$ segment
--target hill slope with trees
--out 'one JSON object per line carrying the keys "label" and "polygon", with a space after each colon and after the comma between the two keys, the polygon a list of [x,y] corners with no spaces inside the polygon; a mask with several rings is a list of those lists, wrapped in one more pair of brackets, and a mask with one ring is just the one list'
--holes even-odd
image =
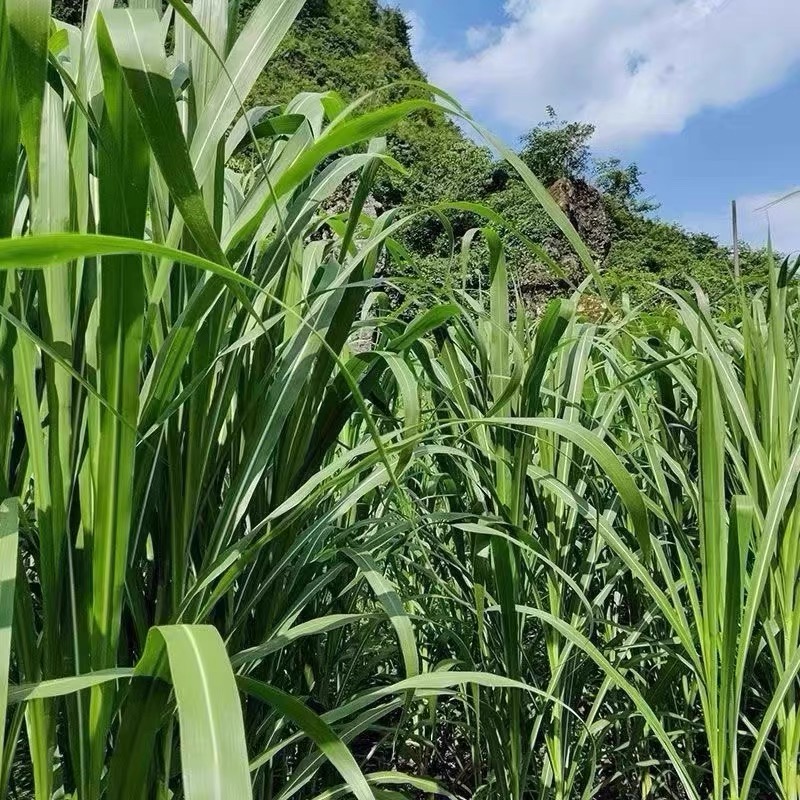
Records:
{"label": "hill slope with trees", "polygon": [[[627,295],[633,304],[658,305],[654,282],[673,287],[690,287],[689,277],[704,287],[715,305],[724,306],[731,290],[729,250],[709,235],[689,232],[674,224],[657,219],[657,203],[646,196],[639,167],[613,158],[600,161],[594,158],[590,146],[594,129],[590,122],[562,121],[552,108],[542,109],[544,119],[520,139],[519,154],[546,186],[559,186],[560,202],[602,266],[609,292]],[[481,202],[505,216],[511,229],[543,245],[568,278],[558,277],[547,263],[531,263],[530,249],[507,242],[511,272],[522,295],[537,305],[551,295],[561,293],[583,277],[565,241],[515,172],[504,167],[486,147],[480,146],[443,115],[426,111],[403,121],[388,138],[389,152],[407,169],[407,175],[384,174],[373,193],[378,210],[400,206],[421,208],[458,201]],[[303,91],[336,91],[348,102],[375,92],[375,103],[421,92],[415,85],[427,80],[411,54],[410,26],[400,10],[373,0],[309,0],[247,103],[269,107],[284,104]],[[404,233],[409,259],[394,266],[393,276],[401,292],[425,304],[453,284],[454,244],[480,220],[467,212],[449,212],[450,233],[439,216],[432,214]],[[742,268],[745,279],[762,286],[767,262],[764,252],[743,246]],[[79,24],[82,5],[80,0],[55,0],[54,16]],[[245,19],[257,0],[241,0],[238,13]],[[478,284],[482,277],[472,275],[469,280]]]}
{"label": "hill slope with trees", "polygon": [[[611,292],[626,292],[634,303],[654,304],[657,298],[651,284],[657,281],[668,286],[688,286],[690,276],[707,290],[713,301],[722,302],[729,291],[730,251],[706,234],[691,233],[654,215],[658,205],[645,195],[642,175],[636,164],[625,165],[617,159],[595,160],[591,152],[592,124],[559,120],[553,109],[545,109],[546,119],[521,138],[520,154],[547,187],[565,179],[576,187],[578,199],[593,205],[596,192],[604,210],[605,239],[596,250]],[[391,96],[404,93],[398,83],[426,80],[411,53],[409,24],[399,10],[381,5],[377,0],[310,0],[271,66],[259,82],[255,101],[264,104],[287,101],[301,90],[336,90],[348,101],[385,87]],[[515,229],[534,240],[547,243],[557,261],[569,260],[568,249],[544,212],[518,177],[445,117],[427,113],[404,122],[390,138],[390,152],[408,169],[408,176],[385,178],[375,195],[380,206],[425,206],[453,201],[482,201],[504,215]],[[445,285],[452,246],[439,219],[434,216],[407,233],[405,243],[414,257],[405,270],[406,287],[423,294]],[[530,264],[528,250],[511,246],[512,272],[525,290],[548,295],[565,287],[544,265]],[[760,285],[765,269],[765,253],[744,247],[742,255],[743,272]],[[470,214],[450,215],[455,237],[462,235],[477,221]],[[587,222],[597,224],[596,213]]]}

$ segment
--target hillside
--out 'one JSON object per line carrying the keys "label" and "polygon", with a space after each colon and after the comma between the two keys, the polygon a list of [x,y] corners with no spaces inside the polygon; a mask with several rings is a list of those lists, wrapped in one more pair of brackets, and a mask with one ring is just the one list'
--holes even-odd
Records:
{"label": "hillside", "polygon": [[[255,88],[251,102],[266,106],[287,101],[301,91],[337,91],[349,102],[379,89],[379,100],[396,100],[419,91],[407,84],[427,81],[411,54],[408,24],[400,11],[382,6],[377,0],[310,0]],[[436,113],[422,113],[402,121],[388,137],[390,152],[408,171],[406,176],[383,174],[374,193],[379,207],[390,208],[402,205],[421,207],[452,201],[481,199],[490,187],[495,168],[491,153],[465,137],[453,122]],[[434,217],[406,232],[405,243],[415,257],[402,274],[410,293],[423,295],[443,282],[443,259],[449,251],[439,221]],[[455,233],[463,233],[477,220],[462,214],[455,222]]]}
{"label": "hillside", "polygon": [[[409,26],[399,10],[383,7],[377,0],[310,0],[256,90],[254,101],[263,105],[286,101],[300,91],[336,89],[349,101],[396,82],[425,80],[410,51]],[[484,202],[506,216],[515,228],[536,241],[549,243],[552,254],[560,261],[569,253],[549,220],[521,182],[494,160],[490,152],[464,136],[452,122],[431,113],[406,121],[390,139],[391,152],[410,171],[407,179],[385,178],[375,199],[385,207],[400,205],[417,206],[463,200]],[[610,291],[628,293],[634,303],[654,304],[656,298],[650,284],[656,280],[670,286],[688,286],[689,275],[706,288],[713,299],[721,302],[731,288],[728,278],[729,251],[707,235],[690,233],[629,206],[607,193],[600,193],[607,217],[608,240],[596,254],[602,261]],[[451,246],[438,219],[433,218],[407,233],[406,242],[415,258],[402,271],[410,292],[424,295],[445,284]],[[552,294],[565,286],[511,242],[511,258],[516,278],[533,293]],[[764,269],[764,253],[743,249],[743,272],[759,282]],[[457,237],[478,222],[472,215],[456,214],[452,228]],[[402,89],[392,87],[389,95],[400,95]]]}
{"label": "hillside", "polygon": [[[263,105],[286,102],[299,92],[336,90],[349,102],[378,89],[378,100],[397,99],[415,90],[393,84],[426,81],[425,76],[414,61],[410,49],[408,24],[399,10],[383,7],[374,0],[309,0],[301,14],[254,90],[251,102]],[[489,153],[465,138],[454,124],[434,113],[423,113],[401,123],[390,137],[391,152],[411,171],[407,179],[382,186],[380,201],[391,204],[402,202],[424,203],[481,196],[492,165]]]}
{"label": "hillside", "polygon": [[[522,157],[547,185],[562,177],[572,185],[567,194],[578,202],[564,207],[602,265],[609,292],[626,293],[634,304],[657,305],[653,282],[675,287],[689,287],[689,275],[706,289],[715,304],[723,308],[732,289],[729,274],[730,252],[709,235],[690,233],[649,213],[650,205],[637,199],[642,190],[638,168],[612,160],[612,180],[599,180],[590,152],[591,125],[550,120],[534,128],[521,142]],[[408,85],[426,80],[411,54],[409,26],[402,13],[375,0],[309,0],[250,96],[249,105],[272,106],[285,103],[302,91],[337,90],[348,102],[376,91],[376,102],[397,99],[420,90]],[[560,234],[520,180],[444,116],[425,112],[402,122],[388,138],[390,152],[409,172],[404,176],[384,174],[373,195],[378,208],[423,207],[455,201],[483,202],[505,216],[515,230],[544,246],[575,283],[583,277]],[[451,278],[452,244],[439,218],[432,214],[403,234],[410,259],[394,265],[392,277],[412,301],[425,304],[447,287]],[[537,305],[548,296],[564,292],[568,285],[543,264],[532,261],[528,250],[506,237],[512,274],[526,299]],[[766,254],[743,247],[742,273],[759,286],[763,283]],[[60,18],[76,23],[80,22],[81,0],[55,0],[53,11]],[[460,211],[449,216],[456,241],[481,220]],[[242,0],[239,11],[244,19],[257,0]],[[623,186],[635,193],[619,196],[620,177]],[[566,154],[558,151],[565,141],[574,149]],[[587,217],[580,207],[592,209]]]}

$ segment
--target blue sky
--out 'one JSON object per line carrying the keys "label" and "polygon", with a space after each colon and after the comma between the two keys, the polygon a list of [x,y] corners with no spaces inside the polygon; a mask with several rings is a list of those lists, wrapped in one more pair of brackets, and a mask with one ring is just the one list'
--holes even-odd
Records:
{"label": "blue sky", "polygon": [[[759,208],[800,186],[800,0],[395,0],[411,21],[415,54],[432,81],[455,94],[479,119],[511,143],[544,116],[545,105],[552,104],[562,117],[596,123],[595,151],[635,161],[644,169],[646,189],[661,203],[660,216],[729,240],[729,200],[739,200],[742,236],[756,244],[766,241],[767,213]],[[800,198],[769,208],[768,215],[777,248],[800,249]]]}

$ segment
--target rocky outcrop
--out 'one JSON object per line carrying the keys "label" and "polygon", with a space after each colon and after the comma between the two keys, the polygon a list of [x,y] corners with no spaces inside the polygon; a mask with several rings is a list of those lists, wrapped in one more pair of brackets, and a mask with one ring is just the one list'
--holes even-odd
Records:
{"label": "rocky outcrop", "polygon": [[567,216],[593,255],[600,260],[604,260],[610,251],[612,240],[612,222],[608,214],[600,191],[583,180],[572,180],[564,178],[559,180],[550,187],[549,192]]}
{"label": "rocky outcrop", "polygon": [[[613,226],[601,193],[584,180],[562,178],[555,182],[548,190],[597,261],[602,262],[608,255],[612,244]],[[568,294],[570,285],[578,285],[586,276],[585,268],[567,240],[554,225],[552,233],[543,239],[541,243],[548,256],[556,262],[563,273],[563,277],[553,273],[551,266],[541,261],[534,262],[523,273],[520,286],[526,304],[536,309],[544,306],[553,296]]]}

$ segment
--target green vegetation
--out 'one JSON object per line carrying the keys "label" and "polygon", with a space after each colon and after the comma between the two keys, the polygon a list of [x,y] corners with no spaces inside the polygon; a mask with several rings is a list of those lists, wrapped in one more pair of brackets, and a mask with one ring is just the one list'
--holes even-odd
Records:
{"label": "green vegetation", "polygon": [[[728,250],[706,235],[692,234],[652,216],[658,204],[645,194],[644,177],[636,164],[623,164],[617,159],[596,160],[591,152],[592,124],[559,120],[554,108],[547,108],[544,121],[525,135],[520,143],[520,155],[547,187],[560,178],[587,179],[600,189],[609,215],[611,249],[602,253],[609,291],[621,300],[624,292],[633,304],[654,311],[663,303],[653,283],[688,289],[690,277],[707,291],[714,306],[726,314],[738,307],[727,278]],[[307,88],[338,91],[349,101],[394,83],[424,79],[410,55],[408,29],[401,14],[376,0],[317,0],[307,5],[300,20],[279,49],[270,69],[258,80],[255,101],[266,105],[286,101]],[[389,151],[409,170],[406,176],[382,176],[372,192],[382,207],[422,208],[455,201],[482,201],[500,212],[514,228],[537,242],[547,242],[558,261],[568,250],[553,224],[521,180],[487,149],[466,138],[452,122],[433,114],[422,114],[401,122],[389,136]],[[415,257],[408,263],[395,265],[395,277],[410,301],[425,304],[440,300],[453,280],[450,233],[435,215],[416,221],[401,237]],[[565,290],[550,268],[526,249],[512,245],[508,251],[511,279],[533,287],[539,295],[554,296]],[[766,280],[765,252],[744,249],[741,268],[759,286]],[[481,222],[469,213],[449,213],[455,239]],[[399,89],[380,92],[379,98],[395,97]]]}
{"label": "green vegetation", "polygon": [[[643,314],[614,292],[626,273],[597,267],[562,209],[519,156],[500,145],[503,167],[459,137],[492,180],[465,205],[426,196],[436,213],[373,203],[377,193],[416,179],[393,155],[409,125],[457,136],[422,87],[352,107],[329,90],[242,105],[275,57],[297,15],[311,28],[331,4],[262,0],[241,19],[218,0],[128,10],[90,1],[81,29],[51,22],[49,2],[0,0],[0,709],[0,792],[10,798],[242,800],[447,797],[499,800],[636,797],[729,800],[800,797],[800,348],[799,265],[758,254],[763,280],[732,281],[722,250],[640,216],[637,171],[606,164],[607,202],[631,240],[648,241],[659,275],[702,262],[729,295],[726,318],[714,312],[705,292],[661,288],[660,315]],[[514,265],[546,259],[540,244],[554,231],[572,246],[571,259],[594,279],[533,315],[510,289]],[[408,316],[388,301],[396,275],[437,259],[451,269],[428,310]],[[371,7],[377,27],[402,37],[399,18]],[[515,224],[510,213],[522,200],[544,223]],[[457,245],[449,258],[436,251],[441,231]],[[627,245],[631,273],[641,252]]]}
{"label": "green vegetation", "polygon": [[[663,223],[639,214],[633,214],[619,203],[609,202],[608,206],[615,232],[605,271],[607,283],[620,295],[627,294],[633,303],[642,304],[651,310],[660,296],[653,284],[677,288],[692,289],[692,282],[702,287],[709,297],[715,312],[727,318],[739,317],[739,305],[734,286],[730,279],[731,255],[727,249],[721,248],[713,237],[705,234],[687,233],[678,226]],[[754,249],[742,242],[741,249],[742,271],[745,289],[759,289],[768,279],[768,266],[770,256],[766,249]]]}
{"label": "green vegetation", "polygon": [[[688,289],[690,278],[704,288],[719,313],[735,314],[737,303],[726,277],[730,252],[707,235],[690,233],[651,216],[659,205],[645,193],[644,177],[636,164],[623,164],[615,158],[596,160],[590,146],[595,127],[588,123],[561,120],[553,107],[541,110],[546,119],[521,138],[519,155],[547,187],[561,178],[587,181],[599,189],[608,216],[597,242],[588,243],[603,265],[608,290],[614,297],[660,315],[663,300],[653,283]],[[368,95],[364,106],[369,108],[410,95],[425,96],[423,91],[407,87],[426,79],[411,57],[409,25],[399,11],[378,0],[307,0],[297,19],[252,90],[247,104],[273,112],[303,91],[336,91],[348,103]],[[440,114],[424,111],[402,120],[387,134],[388,152],[406,168],[404,174],[383,171],[372,186],[372,198],[378,209],[427,209],[435,205],[461,201],[486,203],[503,215],[514,230],[545,246],[568,276],[575,287],[586,274],[569,256],[570,248],[522,180],[488,149],[467,137],[457,125]],[[394,261],[392,303],[418,310],[446,300],[449,287],[462,282],[463,268],[453,260],[453,246],[468,230],[483,223],[473,214],[460,210],[440,215],[429,213],[418,217],[397,236],[413,257]],[[530,307],[570,289],[549,263],[511,241],[506,249],[512,283],[517,284]],[[766,281],[766,252],[744,248],[741,269],[757,287]],[[53,16],[80,25],[84,0],[54,0]],[[487,285],[489,277],[478,260],[468,269],[470,286]],[[254,0],[238,0],[238,28],[254,6]],[[346,203],[354,184],[347,181],[334,200]]]}
{"label": "green vegetation", "polygon": [[558,118],[554,108],[547,107],[547,121],[536,126],[522,138],[521,158],[547,186],[562,178],[575,179],[586,175],[590,167],[591,158],[590,141],[595,131],[594,125],[574,122],[561,123]]}

